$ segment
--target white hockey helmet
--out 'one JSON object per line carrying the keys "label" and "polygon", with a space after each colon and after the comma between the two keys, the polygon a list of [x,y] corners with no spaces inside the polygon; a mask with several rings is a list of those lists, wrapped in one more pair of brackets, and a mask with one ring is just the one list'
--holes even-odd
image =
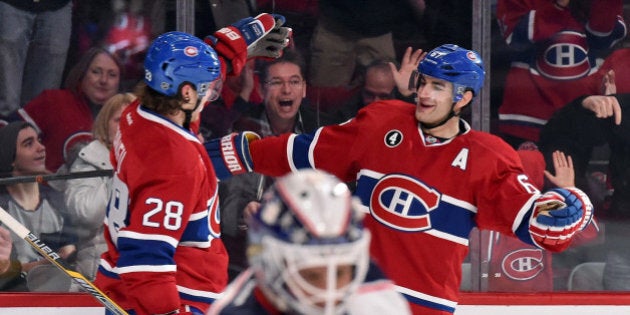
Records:
{"label": "white hockey helmet", "polygon": [[[250,264],[265,295],[282,311],[294,311],[300,314],[342,314],[346,307],[344,302],[364,280],[369,264],[369,249],[370,233],[362,227],[363,213],[358,210],[359,200],[353,198],[347,186],[330,174],[321,171],[304,169],[280,178],[265,192],[260,210],[249,219],[249,230],[250,246],[248,251]],[[317,270],[320,282],[308,277],[308,270]],[[342,280],[340,274],[347,274]]]}

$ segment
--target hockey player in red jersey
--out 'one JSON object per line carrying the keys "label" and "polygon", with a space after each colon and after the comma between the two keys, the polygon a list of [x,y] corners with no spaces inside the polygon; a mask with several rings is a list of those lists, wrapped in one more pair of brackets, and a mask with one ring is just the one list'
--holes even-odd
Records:
{"label": "hockey player in red jersey", "polygon": [[485,75],[482,61],[476,52],[453,45],[443,45],[431,51],[419,64],[417,80],[408,80],[417,94],[416,106],[396,100],[375,102],[361,109],[355,118],[343,124],[323,127],[311,134],[287,134],[248,142],[244,134],[230,134],[221,140],[222,147],[210,141],[206,147],[220,176],[251,168],[258,172],[274,176],[304,168],[319,168],[334,174],[344,181],[357,181],[356,193],[370,215],[365,217],[365,225],[372,232],[371,253],[376,262],[408,300],[414,314],[452,314],[457,304],[461,277],[461,265],[468,252],[469,234],[473,227],[492,230],[517,237],[526,243],[552,251],[562,251],[570,245],[573,236],[591,221],[592,206],[587,196],[577,188],[558,188],[542,193],[529,181],[518,155],[511,147],[497,136],[473,130],[459,115],[480,91]]}
{"label": "hockey player in red jersey", "polygon": [[[221,240],[216,176],[204,147],[191,127],[197,122],[204,106],[218,97],[223,76],[229,71],[235,72],[244,59],[254,56],[272,57],[280,54],[287,42],[288,29],[280,29],[284,18],[265,14],[253,18],[248,18],[216,32],[211,45],[187,33],[171,32],[160,35],[150,46],[144,64],[145,74],[144,85],[138,91],[138,101],[131,104],[123,112],[111,156],[115,172],[107,210],[105,236],[109,249],[103,254],[95,283],[114,300],[131,313],[139,315],[160,314],[204,314],[215,299],[219,298],[227,283],[227,253]],[[269,43],[267,36],[274,36],[274,40]],[[221,36],[230,32],[229,37]]]}

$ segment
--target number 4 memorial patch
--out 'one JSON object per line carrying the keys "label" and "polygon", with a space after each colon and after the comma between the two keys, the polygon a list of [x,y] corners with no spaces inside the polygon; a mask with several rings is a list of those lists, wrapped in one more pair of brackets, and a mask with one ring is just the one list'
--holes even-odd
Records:
{"label": "number 4 memorial patch", "polygon": [[392,130],[388,132],[387,133],[384,138],[384,141],[387,147],[393,148],[397,146],[402,142],[403,136],[402,132],[398,130]]}

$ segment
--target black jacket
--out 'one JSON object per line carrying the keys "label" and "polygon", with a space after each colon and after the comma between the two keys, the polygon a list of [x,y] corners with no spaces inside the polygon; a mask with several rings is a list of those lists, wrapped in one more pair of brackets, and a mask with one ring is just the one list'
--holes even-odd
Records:
{"label": "black jacket", "polygon": [[613,117],[605,119],[597,118],[593,112],[584,108],[581,104],[585,96],[576,99],[555,113],[543,128],[541,132],[539,146],[545,157],[548,171],[553,169],[551,157],[554,150],[561,150],[572,157],[576,173],[576,185],[582,189],[586,184],[586,174],[594,147],[607,144],[610,148],[609,173],[611,177],[611,182],[614,192],[610,209],[601,215],[606,218],[618,220],[630,220],[630,94],[620,94],[616,96],[622,108],[622,121],[621,125],[615,125]]}

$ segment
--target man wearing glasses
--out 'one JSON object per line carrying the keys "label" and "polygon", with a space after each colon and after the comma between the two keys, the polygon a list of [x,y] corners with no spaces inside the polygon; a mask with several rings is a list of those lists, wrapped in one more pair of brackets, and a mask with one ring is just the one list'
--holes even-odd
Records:
{"label": "man wearing glasses", "polygon": [[[304,58],[296,50],[285,50],[282,57],[264,63],[260,70],[260,81],[262,85],[263,103],[259,105],[253,105],[233,126],[233,131],[253,131],[264,137],[290,132],[299,133],[309,133],[321,126],[333,123],[332,119],[324,113],[318,112],[304,102],[306,91]],[[271,184],[271,178],[257,173],[248,173],[220,182],[219,188],[222,225],[222,238],[230,257],[228,269],[230,280],[247,267],[245,252],[247,236],[243,219],[244,210],[258,208],[261,192]],[[243,98],[238,98],[233,106],[241,106],[237,102],[246,102]]]}

